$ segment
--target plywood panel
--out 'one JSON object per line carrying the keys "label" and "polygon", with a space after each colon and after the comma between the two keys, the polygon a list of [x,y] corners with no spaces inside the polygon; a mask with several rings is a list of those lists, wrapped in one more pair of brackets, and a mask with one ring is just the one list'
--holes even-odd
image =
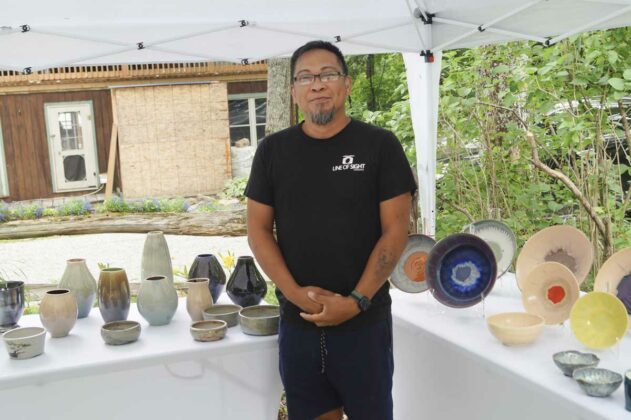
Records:
{"label": "plywood panel", "polygon": [[227,97],[227,85],[223,83],[122,88],[115,90],[118,111],[121,170],[125,197],[153,197],[191,195],[201,193],[215,193],[221,190],[226,180],[231,179],[230,161],[225,152],[229,144]]}

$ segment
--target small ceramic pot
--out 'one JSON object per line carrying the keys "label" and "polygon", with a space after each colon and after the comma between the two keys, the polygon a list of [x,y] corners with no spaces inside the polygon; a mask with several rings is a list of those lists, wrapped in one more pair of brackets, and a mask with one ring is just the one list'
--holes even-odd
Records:
{"label": "small ceramic pot", "polygon": [[239,314],[239,323],[244,334],[261,336],[266,335],[273,335],[278,333],[280,314],[280,310],[278,306],[272,305],[260,305],[256,306],[253,306],[242,309]]}
{"label": "small ceramic pot", "polygon": [[88,316],[94,304],[97,290],[97,285],[96,281],[88,269],[85,260],[86,259],[68,259],[66,267],[59,284],[59,288],[66,289],[72,291],[77,302],[78,310],[78,318],[84,318]]}
{"label": "small ceramic pot", "polygon": [[141,279],[154,276],[165,276],[173,286],[173,272],[169,248],[162,231],[152,231],[147,233],[146,239],[144,244],[141,262]]}
{"label": "small ceramic pot", "polygon": [[209,320],[205,321],[198,321],[191,324],[190,331],[194,340],[203,342],[216,341],[222,339],[226,335],[227,325],[225,321],[217,320]]}
{"label": "small ceramic pot", "polygon": [[626,371],[624,380],[625,392],[625,407],[627,411],[631,411],[631,369],[630,369]]}
{"label": "small ceramic pot", "polygon": [[103,325],[101,329],[101,335],[106,344],[113,345],[123,345],[137,341],[140,335],[141,331],[140,323],[133,321],[114,321]]}
{"label": "small ceramic pot", "polygon": [[573,377],[588,396],[605,398],[616,390],[620,386],[623,381],[622,375],[606,369],[598,368],[582,368],[574,370]]}
{"label": "small ceramic pot", "polygon": [[249,306],[258,305],[261,300],[265,295],[267,291],[267,284],[255,265],[254,258],[249,256],[243,256],[238,258],[234,271],[231,275],[226,287],[226,291],[232,302],[245,308]]}
{"label": "small ceramic pot", "polygon": [[574,370],[586,367],[596,367],[600,360],[595,354],[589,353],[584,353],[576,351],[564,351],[553,354],[553,362],[559,367],[565,376],[572,377]]}
{"label": "small ceramic pot", "polygon": [[150,325],[155,326],[168,325],[172,319],[177,309],[178,303],[178,298],[177,293],[172,283],[164,276],[150,276],[143,280],[138,292],[137,303],[138,310],[143,317]]}
{"label": "small ceramic pot", "polygon": [[39,327],[25,327],[23,328],[17,328],[4,333],[2,337],[10,358],[20,360],[36,357],[44,352],[45,345],[46,329]]}
{"label": "small ceramic pot", "polygon": [[0,333],[13,328],[17,328],[17,324],[23,313],[25,301],[24,298],[24,282],[20,281],[8,281],[6,284],[6,288],[0,290]]}
{"label": "small ceramic pot", "polygon": [[39,306],[39,314],[42,324],[49,332],[53,338],[58,338],[67,336],[74,326],[78,316],[78,307],[73,293],[67,289],[54,289],[46,292]]}
{"label": "small ceramic pot", "polygon": [[239,311],[244,308],[238,305],[225,304],[223,305],[214,305],[210,307],[204,311],[203,316],[204,320],[212,320],[216,319],[226,321],[228,328],[238,325],[239,319]]}
{"label": "small ceramic pot", "polygon": [[208,284],[214,304],[217,302],[219,297],[223,291],[226,284],[226,275],[221,265],[215,255],[211,254],[202,254],[197,255],[189,271],[188,276],[189,279],[196,278],[209,278],[209,284]]}
{"label": "small ceramic pot", "polygon": [[121,268],[106,268],[101,271],[99,278],[98,289],[99,309],[103,319],[106,323],[109,322],[127,319],[129,311],[131,297],[129,284],[125,270]]}
{"label": "small ceramic pot", "polygon": [[210,280],[206,278],[194,278],[187,281],[188,288],[186,306],[192,321],[199,321],[203,320],[203,312],[214,304],[212,298],[208,285]]}

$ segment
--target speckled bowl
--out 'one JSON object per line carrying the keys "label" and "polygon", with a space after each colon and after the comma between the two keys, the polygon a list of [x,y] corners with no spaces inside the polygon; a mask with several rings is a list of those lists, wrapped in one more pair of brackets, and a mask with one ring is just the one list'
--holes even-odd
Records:
{"label": "speckled bowl", "polygon": [[191,323],[190,330],[191,334],[194,340],[202,342],[218,341],[225,337],[227,330],[227,323],[222,320],[207,320],[203,321],[199,321]]}
{"label": "speckled bowl", "polygon": [[266,335],[273,335],[278,333],[280,314],[280,307],[273,305],[259,305],[255,306],[251,306],[243,309],[239,312],[239,322],[242,330],[245,334],[261,336]]}
{"label": "speckled bowl", "polygon": [[44,351],[45,346],[46,330],[40,327],[23,327],[7,331],[2,336],[5,345],[10,358],[20,360],[32,358],[41,355]]}
{"label": "speckled bowl", "polygon": [[115,321],[104,324],[101,328],[101,336],[107,345],[122,345],[131,343],[137,341],[140,335],[141,331],[140,323],[133,321],[127,321]]}
{"label": "speckled bowl", "polygon": [[208,308],[203,312],[203,316],[204,320],[216,320],[214,319],[222,320],[226,322],[228,328],[233,327],[237,325],[239,321],[239,311],[243,308],[239,305],[229,304],[222,304],[218,305],[214,305]]}
{"label": "speckled bowl", "polygon": [[564,351],[553,354],[553,361],[566,376],[572,377],[574,370],[587,367],[596,367],[600,360],[595,354],[578,352],[579,351],[570,350],[572,351]]}
{"label": "speckled bowl", "polygon": [[606,369],[598,368],[582,368],[574,370],[573,377],[581,387],[589,396],[598,397],[606,397],[613,393],[621,384],[623,380],[622,375]]}

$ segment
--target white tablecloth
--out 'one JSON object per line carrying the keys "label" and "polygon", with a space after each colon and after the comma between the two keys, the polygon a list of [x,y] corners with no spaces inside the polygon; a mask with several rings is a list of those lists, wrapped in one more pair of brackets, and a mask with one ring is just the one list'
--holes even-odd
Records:
{"label": "white tablecloth", "polygon": [[[100,327],[103,323],[98,308],[94,308],[88,318],[78,320],[68,338],[46,338],[46,349],[43,355],[27,360],[10,360],[4,349],[0,359],[0,419],[36,418],[41,419],[170,419],[276,419],[282,390],[278,370],[277,336],[257,337],[244,335],[238,326],[230,328],[222,341],[205,343],[195,342],[189,332],[190,319],[185,308],[185,299],[180,299],[177,314],[168,326],[150,327],[138,313],[134,304],[127,319],[141,321],[142,331],[139,341],[123,346],[106,346],[100,336]],[[39,316],[22,316],[20,326],[40,326]]]}
{"label": "white tablecloth", "polygon": [[584,347],[572,334],[568,320],[564,325],[546,326],[542,335],[531,345],[519,347],[505,347],[489,333],[483,315],[512,311],[524,311],[513,274],[508,274],[499,280],[491,294],[482,305],[464,309],[453,309],[438,304],[429,293],[411,294],[393,290],[394,339],[395,353],[394,398],[395,418],[399,420],[422,419],[482,419],[486,420],[551,419],[555,420],[576,419],[594,420],[603,419],[631,419],[631,414],[624,409],[624,384],[608,398],[595,398],[587,396],[571,378],[565,377],[552,361],[552,356],[555,352],[572,349],[596,353],[601,360],[599,366],[624,374],[631,366],[631,340],[628,335],[614,348],[602,351],[593,351]]}

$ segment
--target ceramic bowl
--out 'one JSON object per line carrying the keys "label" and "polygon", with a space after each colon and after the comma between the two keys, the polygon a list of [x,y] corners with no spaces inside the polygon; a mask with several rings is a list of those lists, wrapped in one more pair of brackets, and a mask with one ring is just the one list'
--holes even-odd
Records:
{"label": "ceramic bowl", "polygon": [[225,321],[227,323],[227,327],[233,327],[237,325],[239,320],[239,311],[243,308],[239,305],[227,304],[222,304],[216,305],[210,307],[203,312],[203,316],[204,320],[211,320],[216,319]]}
{"label": "ceramic bowl", "polygon": [[610,257],[602,266],[597,274],[594,283],[594,291],[598,291],[610,293],[615,295],[620,299],[627,309],[627,313],[631,314],[631,247],[617,252]]}
{"label": "ceramic bowl", "polygon": [[133,321],[115,321],[104,324],[101,328],[101,336],[107,345],[123,345],[137,341],[141,333],[141,328],[140,323]]}
{"label": "ceramic bowl", "polygon": [[613,346],[623,337],[626,332],[628,324],[628,318],[626,309],[624,305],[616,296],[603,292],[591,292],[581,297],[574,305],[571,311],[570,320],[571,329],[578,340],[589,348],[596,349],[604,349]]}
{"label": "ceramic bowl", "polygon": [[437,300],[447,306],[458,308],[468,307],[479,303],[484,296],[488,296],[492,289],[496,279],[497,269],[495,258],[491,249],[485,241],[472,234],[459,233],[444,238],[435,245],[430,252],[426,267],[426,275],[430,291]]}
{"label": "ceramic bowl", "polygon": [[190,330],[192,336],[196,341],[205,342],[215,341],[223,339],[225,337],[227,330],[227,323],[222,320],[206,320],[202,321],[198,321],[191,323]]}
{"label": "ceramic bowl", "polygon": [[508,312],[492,315],[487,318],[487,325],[490,331],[502,344],[510,346],[513,345],[525,345],[534,342],[539,336],[543,330],[544,324],[544,319],[540,316],[522,312]]}
{"label": "ceramic bowl", "polygon": [[280,307],[273,305],[258,305],[244,308],[239,313],[239,323],[244,334],[260,336],[265,335],[273,335],[278,333],[279,322],[280,318]]}
{"label": "ceramic bowl", "polygon": [[565,265],[555,262],[545,262],[534,268],[522,283],[522,304],[527,312],[542,316],[548,324],[560,324],[569,318],[572,307],[579,297],[579,286],[572,272]]}
{"label": "ceramic bowl", "polygon": [[2,336],[5,345],[10,358],[19,360],[32,358],[42,354],[45,348],[46,329],[39,327],[21,327],[5,332]]}
{"label": "ceramic bowl", "polygon": [[499,277],[506,273],[510,267],[517,250],[516,238],[514,232],[505,224],[496,220],[481,220],[468,225],[463,228],[463,232],[473,234],[481,238],[491,247],[497,263],[497,273]]}
{"label": "ceramic bowl", "polygon": [[553,356],[553,361],[566,376],[572,377],[574,370],[586,367],[596,367],[600,360],[597,356],[591,353],[583,353],[571,350],[573,351],[566,351],[555,353]]}
{"label": "ceramic bowl", "polygon": [[584,233],[572,226],[566,225],[558,225],[541,230],[532,236],[524,245],[518,257],[516,264],[516,276],[519,288],[523,290],[521,284],[535,267],[544,262],[558,262],[569,268],[577,279],[579,285],[584,281],[592,266],[594,255],[592,244]]}
{"label": "ceramic bowl", "polygon": [[622,375],[606,369],[589,367],[585,368],[576,369],[573,374],[573,377],[587,394],[594,397],[606,397],[613,393],[621,384],[623,380]]}
{"label": "ceramic bowl", "polygon": [[428,288],[425,275],[425,268],[429,253],[436,242],[434,239],[428,236],[419,234],[413,234],[408,236],[408,242],[396,266],[391,275],[390,279],[393,285],[404,292],[411,293],[425,292]]}

